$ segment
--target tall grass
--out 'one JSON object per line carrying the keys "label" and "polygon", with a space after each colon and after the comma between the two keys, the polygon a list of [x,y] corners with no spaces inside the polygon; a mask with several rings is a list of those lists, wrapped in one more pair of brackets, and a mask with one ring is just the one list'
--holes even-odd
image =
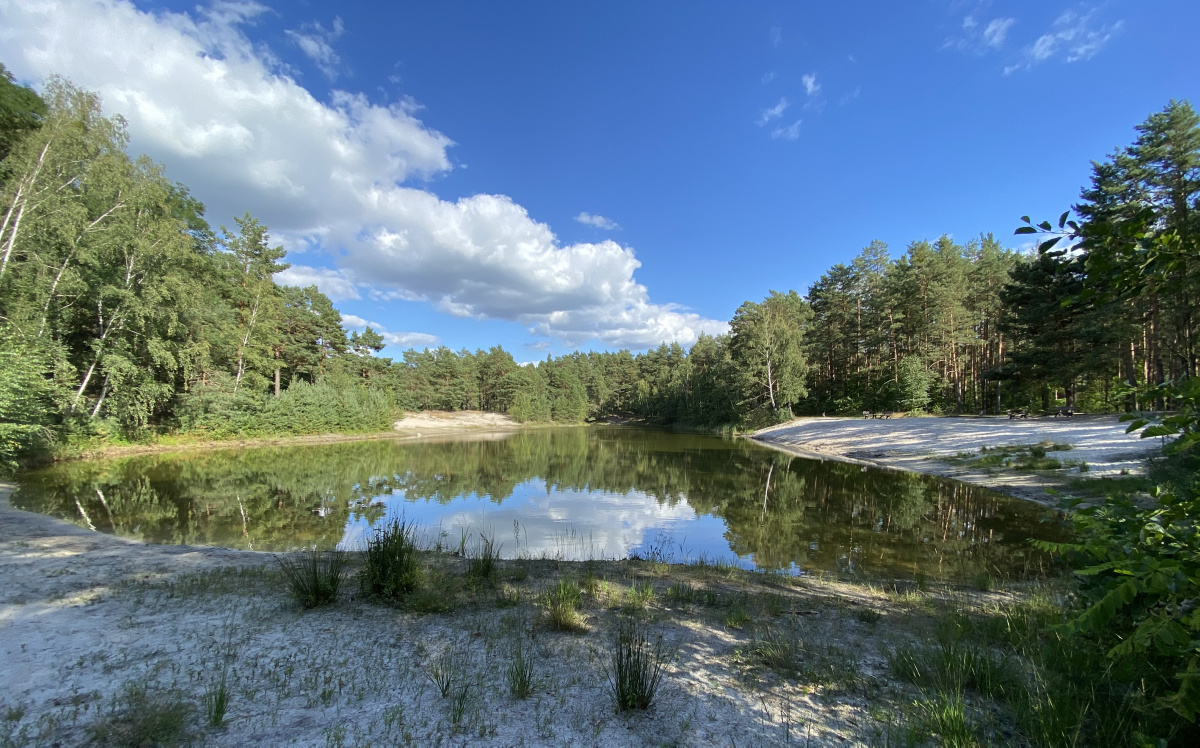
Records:
{"label": "tall grass", "polygon": [[514,697],[520,699],[528,698],[533,692],[536,677],[533,660],[522,639],[519,636],[512,650],[505,670],[505,674],[510,693]]}
{"label": "tall grass", "polygon": [[416,528],[403,520],[396,520],[376,531],[372,537],[368,538],[365,557],[365,565],[360,577],[360,587],[364,596],[397,602],[418,587],[420,580],[420,570],[416,537]]}
{"label": "tall grass", "polygon": [[468,557],[468,575],[478,580],[490,580],[494,576],[503,544],[496,544],[494,536],[480,533],[480,541],[471,552]]}
{"label": "tall grass", "polygon": [[320,552],[314,549],[295,557],[275,556],[294,599],[306,610],[336,602],[339,589],[345,575],[345,554],[339,550]]}
{"label": "tall grass", "polygon": [[556,586],[544,595],[543,602],[550,627],[556,630],[580,633],[587,630],[579,611],[582,600],[582,594],[579,587],[575,582],[567,580],[559,580]]}
{"label": "tall grass", "polygon": [[651,642],[642,626],[636,620],[623,619],[619,622],[612,651],[604,669],[617,711],[637,709],[644,710],[650,707],[658,693],[665,677],[665,666],[675,657],[675,651],[667,645],[661,636]]}

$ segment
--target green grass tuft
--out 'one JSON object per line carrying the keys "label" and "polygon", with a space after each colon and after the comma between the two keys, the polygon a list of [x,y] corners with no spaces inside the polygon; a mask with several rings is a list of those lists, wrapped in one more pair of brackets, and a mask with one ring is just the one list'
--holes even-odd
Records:
{"label": "green grass tuft", "polygon": [[631,619],[622,619],[619,623],[612,651],[608,662],[604,664],[604,670],[618,712],[636,709],[644,710],[649,708],[657,695],[665,677],[665,666],[675,657],[675,651],[669,648],[661,636],[652,643],[640,623]]}
{"label": "green grass tuft", "polygon": [[400,519],[380,528],[368,539],[365,557],[365,566],[360,576],[361,591],[366,597],[391,601],[400,601],[419,586],[420,572],[415,527]]}
{"label": "green grass tuft", "polygon": [[340,586],[345,576],[345,553],[339,550],[324,552],[312,550],[297,557],[277,556],[275,558],[286,580],[292,595],[303,608],[310,609],[336,602]]}
{"label": "green grass tuft", "polygon": [[575,582],[567,580],[559,580],[556,586],[545,594],[543,598],[543,604],[546,611],[548,623],[552,629],[576,633],[581,633],[587,630],[579,611],[582,600],[582,594],[579,587]]}

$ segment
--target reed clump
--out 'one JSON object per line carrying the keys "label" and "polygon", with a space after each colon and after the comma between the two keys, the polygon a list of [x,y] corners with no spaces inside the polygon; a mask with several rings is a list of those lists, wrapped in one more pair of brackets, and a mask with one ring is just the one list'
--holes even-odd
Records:
{"label": "reed clump", "polygon": [[361,592],[366,597],[391,601],[400,601],[419,586],[420,576],[419,551],[416,538],[416,528],[403,520],[397,520],[377,530],[373,536],[368,538],[365,556],[365,565],[360,577]]}
{"label": "reed clump", "polygon": [[644,710],[649,708],[658,694],[665,678],[665,668],[675,655],[675,650],[668,646],[661,636],[651,641],[643,626],[633,619],[622,619],[619,623],[610,657],[603,667],[618,712],[636,709]]}
{"label": "reed clump", "polygon": [[280,556],[275,557],[283,574],[294,599],[305,609],[311,609],[336,602],[339,589],[345,577],[346,565],[345,552],[338,550],[319,552],[314,549],[294,557]]}

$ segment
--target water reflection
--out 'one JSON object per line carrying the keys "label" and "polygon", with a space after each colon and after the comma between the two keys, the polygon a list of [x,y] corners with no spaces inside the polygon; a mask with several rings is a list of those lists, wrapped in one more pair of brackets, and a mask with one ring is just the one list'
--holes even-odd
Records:
{"label": "water reflection", "polygon": [[742,565],[775,570],[922,573],[938,578],[988,572],[1003,577],[1045,562],[1026,542],[1029,537],[1060,539],[1062,530],[1044,509],[981,489],[939,479],[794,458],[746,441],[628,429],[592,427],[537,430],[495,437],[441,441],[376,441],[157,455],[65,464],[25,474],[15,505],[62,517],[91,528],[155,543],[205,544],[260,550],[284,550],[302,547],[358,547],[374,525],[400,515],[424,525],[427,534],[457,548],[462,532],[492,531],[506,554],[575,558],[670,554],[675,560],[737,557]]}

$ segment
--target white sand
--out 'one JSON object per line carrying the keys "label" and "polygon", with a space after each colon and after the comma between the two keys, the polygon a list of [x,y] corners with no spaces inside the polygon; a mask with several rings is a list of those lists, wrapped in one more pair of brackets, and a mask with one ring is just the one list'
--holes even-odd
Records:
{"label": "white sand", "polygon": [[[909,698],[877,678],[885,671],[882,632],[894,639],[897,630],[883,594],[812,580],[789,585],[732,582],[709,571],[706,586],[741,585],[752,603],[768,591],[781,597],[784,613],[764,620],[775,627],[794,617],[812,648],[834,643],[859,657],[862,686],[836,694],[747,668],[746,651],[754,630],[729,628],[718,622],[724,611],[671,613],[658,602],[650,604],[651,627],[680,648],[657,704],[646,713],[615,715],[600,667],[615,618],[611,600],[589,599],[584,608],[593,630],[583,636],[555,632],[538,625],[537,575],[522,583],[522,605],[497,610],[484,592],[477,607],[468,605],[449,615],[417,615],[354,599],[353,584],[336,606],[304,612],[286,596],[269,554],[177,546],[150,546],[88,531],[65,522],[17,510],[7,500],[12,487],[0,483],[0,720],[0,744],[82,744],[88,727],[111,708],[112,698],[128,683],[148,683],[152,691],[175,690],[198,711],[192,738],[205,745],[602,745],[765,745],[805,739],[809,745],[864,745],[875,726],[868,710],[886,692],[890,700]],[[476,694],[458,730],[450,725],[450,700],[440,698],[427,675],[430,663],[451,645],[466,653],[464,671]],[[520,632],[530,635],[539,684],[533,696],[523,701],[508,696],[503,673],[507,652]],[[227,661],[232,695],[225,727],[203,729],[201,706],[205,688],[215,682]],[[866,625],[853,614],[864,606],[885,611],[884,622]],[[599,568],[618,590],[631,584],[608,565]],[[667,583],[658,581],[660,601]]]}
{"label": "white sand", "polygon": [[[1100,477],[1144,473],[1146,458],[1161,454],[1160,440],[1124,433],[1127,425],[1114,416],[1077,416],[1070,418],[1045,417],[1009,420],[1005,417],[935,417],[876,419],[848,418],[804,418],[756,432],[753,438],[766,444],[810,457],[825,457],[945,476],[984,486],[1024,498],[1050,503],[1058,500],[1046,493],[1046,488],[1061,488],[1065,477]],[[981,447],[1036,444],[1042,442],[1071,444],[1072,450],[1050,453],[1061,460],[1088,463],[1089,471],[1082,475],[1077,466],[1065,470],[1022,473],[1012,470],[979,470],[946,461],[960,453],[979,454]]]}
{"label": "white sand", "polygon": [[404,418],[394,423],[394,430],[409,435],[443,434],[450,432],[477,431],[504,431],[520,428],[520,424],[504,414],[476,411],[423,411],[406,413]]}

